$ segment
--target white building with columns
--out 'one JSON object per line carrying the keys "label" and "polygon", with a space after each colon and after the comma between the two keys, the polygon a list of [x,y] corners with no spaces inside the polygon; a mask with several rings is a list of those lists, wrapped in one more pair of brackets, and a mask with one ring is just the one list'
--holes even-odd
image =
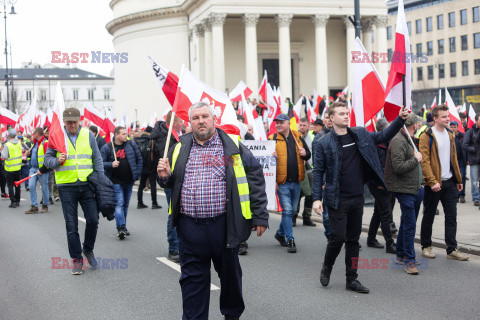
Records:
{"label": "white building with columns", "polygon": [[[132,118],[134,109],[143,110],[139,115],[139,120],[147,120],[154,111],[161,112],[167,108],[168,104],[154,75],[147,57],[151,56],[155,61],[179,76],[183,63],[201,79],[219,90],[226,91],[232,90],[240,80],[244,80],[256,95],[260,80],[267,69],[270,83],[280,87],[284,97],[292,97],[295,101],[300,94],[312,94],[314,88],[322,95],[331,95],[352,83],[353,69],[350,63],[355,34],[354,25],[346,18],[354,14],[353,0],[330,1],[326,0],[121,0],[111,0],[110,5],[114,18],[105,27],[114,37],[115,52],[128,52],[129,62],[115,66],[115,110],[128,109]],[[362,31],[363,41],[368,51],[387,52],[387,8],[384,0],[362,0],[361,5]],[[380,77],[386,82],[389,65],[378,63]]]}

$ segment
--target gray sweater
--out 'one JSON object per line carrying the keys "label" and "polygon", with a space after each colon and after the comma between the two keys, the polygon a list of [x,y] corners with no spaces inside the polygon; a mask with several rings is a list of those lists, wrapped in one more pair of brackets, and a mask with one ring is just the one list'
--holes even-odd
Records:
{"label": "gray sweater", "polygon": [[[92,149],[92,153],[93,169],[95,172],[99,172],[104,173],[103,161],[99,150],[96,141],[95,137],[92,132],[89,132],[89,142]],[[57,154],[57,150],[49,148],[47,149],[44,160],[44,164],[47,168],[55,169],[61,165],[58,163]],[[76,146],[76,141],[81,128],[80,125],[78,131],[76,135],[72,135],[66,130],[68,136],[73,145]],[[87,182],[81,182],[79,179],[75,182],[68,185],[75,186],[87,184]]]}

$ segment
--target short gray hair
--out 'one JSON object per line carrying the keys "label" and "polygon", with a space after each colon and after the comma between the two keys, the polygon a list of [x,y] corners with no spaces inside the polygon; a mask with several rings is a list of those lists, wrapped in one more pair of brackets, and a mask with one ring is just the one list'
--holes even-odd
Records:
{"label": "short gray hair", "polygon": [[405,127],[409,127],[417,123],[420,119],[417,115],[412,112],[407,117],[405,121]]}
{"label": "short gray hair", "polygon": [[384,130],[388,127],[389,123],[386,119],[382,118],[379,118],[376,124],[376,131],[379,132]]}
{"label": "short gray hair", "polygon": [[189,120],[191,120],[191,114],[194,109],[205,107],[205,106],[208,107],[209,111],[213,118],[214,115],[215,117],[215,111],[210,104],[204,101],[200,101],[195,103],[190,107],[188,112]]}

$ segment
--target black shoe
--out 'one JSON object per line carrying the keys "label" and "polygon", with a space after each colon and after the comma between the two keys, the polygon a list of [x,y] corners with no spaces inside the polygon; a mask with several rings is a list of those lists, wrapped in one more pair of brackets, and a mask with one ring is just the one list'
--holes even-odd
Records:
{"label": "black shoe", "polygon": [[279,242],[281,246],[286,247],[288,246],[288,244],[285,238],[285,236],[280,236],[277,231],[277,233],[274,236],[275,239]]}
{"label": "black shoe", "polygon": [[239,253],[237,254],[241,255],[245,255],[249,252],[247,250],[248,248],[248,244],[246,242],[242,242],[239,247]]}
{"label": "black shoe", "polygon": [[225,320],[239,320],[240,318],[238,317],[225,315]]}
{"label": "black shoe", "polygon": [[346,284],[346,289],[352,291],[354,291],[358,293],[369,293],[369,289],[364,286],[357,280],[352,280],[354,281],[348,282]]}
{"label": "black shoe", "polygon": [[387,253],[396,254],[396,246],[395,242],[391,241],[393,242],[387,245],[386,246],[386,251]]}
{"label": "black shoe", "polygon": [[16,201],[15,203],[16,207],[20,207],[20,201]]}
{"label": "black shoe", "polygon": [[124,231],[126,236],[130,236],[130,232],[128,231],[126,227],[125,226]]}
{"label": "black shoe", "polygon": [[378,240],[374,239],[375,240],[373,240],[368,241],[367,239],[367,245],[368,247],[377,248],[384,248],[384,246],[379,243]]}
{"label": "black shoe", "polygon": [[53,199],[49,199],[49,203],[50,205],[54,205],[54,203]]}
{"label": "black shoe", "polygon": [[322,270],[321,268],[320,280],[321,284],[325,287],[328,286],[332,269],[332,267],[330,267],[323,265]]}
{"label": "black shoe", "polygon": [[303,225],[306,226],[310,226],[314,227],[317,225],[309,218],[303,218]]}
{"label": "black shoe", "polygon": [[17,207],[15,202],[11,202],[11,205],[10,203],[9,208],[16,208]]}
{"label": "black shoe", "polygon": [[158,203],[153,203],[152,205],[152,209],[160,209],[163,207],[157,204]]}
{"label": "black shoe", "polygon": [[93,252],[94,251],[87,252],[83,251],[83,253],[87,259],[89,264],[90,265],[92,270],[94,270],[96,269],[98,264]]}
{"label": "black shoe", "polygon": [[179,263],[179,251],[169,251],[168,255],[168,259],[172,261],[172,262]]}
{"label": "black shoe", "polygon": [[83,259],[77,259],[77,260],[73,262],[73,268],[71,270],[71,274],[74,275],[81,275],[83,271]]}
{"label": "black shoe", "polygon": [[148,206],[146,206],[143,202],[139,202],[137,206],[137,210],[138,209],[148,208]]}
{"label": "black shoe", "polygon": [[292,218],[292,227],[296,227],[296,221],[298,216],[296,213]]}
{"label": "black shoe", "polygon": [[119,227],[117,228],[118,232],[117,237],[121,240],[123,240],[125,238],[125,234],[126,235],[123,227]]}
{"label": "black shoe", "polygon": [[294,240],[295,239],[291,239],[288,241],[288,245],[287,252],[290,253],[296,253],[297,251],[296,246]]}

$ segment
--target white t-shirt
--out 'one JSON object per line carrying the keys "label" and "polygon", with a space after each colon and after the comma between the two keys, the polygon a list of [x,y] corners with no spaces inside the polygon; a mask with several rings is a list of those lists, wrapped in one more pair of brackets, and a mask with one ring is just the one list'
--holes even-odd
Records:
{"label": "white t-shirt", "polygon": [[442,132],[437,130],[432,126],[432,131],[436,139],[438,147],[438,151],[440,160],[441,168],[441,177],[442,181],[449,180],[452,176],[451,166],[450,162],[451,158],[450,150],[451,152],[450,141],[448,131],[444,129]]}

